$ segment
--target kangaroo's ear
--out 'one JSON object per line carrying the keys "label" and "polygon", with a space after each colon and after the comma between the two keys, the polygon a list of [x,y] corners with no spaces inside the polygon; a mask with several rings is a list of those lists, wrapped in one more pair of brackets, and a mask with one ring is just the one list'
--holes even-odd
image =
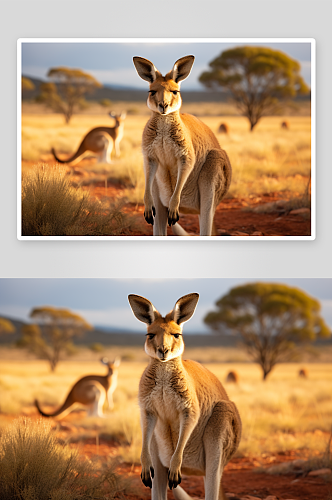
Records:
{"label": "kangaroo's ear", "polygon": [[199,297],[199,293],[192,293],[182,297],[177,301],[171,314],[173,320],[179,325],[187,321],[191,318],[195,311],[198,301]]}
{"label": "kangaroo's ear", "polygon": [[108,365],[109,361],[107,357],[102,357],[100,360],[102,364]]}
{"label": "kangaroo's ear", "polygon": [[180,58],[176,61],[170,73],[169,74],[171,79],[178,83],[188,77],[191,71],[192,67],[194,63],[195,57],[191,55]]}
{"label": "kangaroo's ear", "polygon": [[114,112],[109,112],[109,116],[113,117],[114,118],[116,116]]}
{"label": "kangaroo's ear", "polygon": [[161,76],[160,72],[157,69],[153,64],[153,63],[146,59],[141,57],[136,57],[133,58],[133,61],[138,74],[142,79],[149,82],[149,83],[153,83],[156,80],[157,76]]}
{"label": "kangaroo's ear", "polygon": [[128,297],[129,303],[134,314],[138,320],[143,322],[149,325],[153,323],[157,317],[161,316],[159,312],[156,310],[151,302],[145,298],[131,293]]}

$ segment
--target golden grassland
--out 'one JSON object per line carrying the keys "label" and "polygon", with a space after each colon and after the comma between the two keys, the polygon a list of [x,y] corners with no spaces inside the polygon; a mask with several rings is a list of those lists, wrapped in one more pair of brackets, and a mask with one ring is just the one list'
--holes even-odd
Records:
{"label": "golden grassland", "polygon": [[[314,454],[325,450],[332,421],[332,365],[328,363],[309,363],[305,365],[309,374],[307,379],[298,378],[298,372],[302,365],[295,363],[279,364],[264,383],[258,365],[248,363],[218,363],[214,362],[205,364],[224,384],[229,396],[237,405],[243,421],[243,433],[238,456],[257,456],[291,450],[306,454]],[[33,413],[33,400],[37,397],[43,407],[60,405],[64,400],[72,384],[80,377],[90,373],[103,374],[105,370],[98,361],[88,361],[67,360],[60,363],[55,373],[51,373],[46,362],[33,360],[9,361],[1,360],[0,371],[0,383],[1,403],[0,426],[6,425],[6,414]],[[106,435],[118,439],[121,444],[118,452],[127,462],[139,462],[141,442],[137,396],[139,379],[147,363],[147,359],[143,361],[122,361],[119,371],[118,386],[114,394],[114,411],[105,410],[109,418],[101,419],[71,416],[71,422],[85,428],[86,435]],[[228,370],[236,370],[239,376],[239,384],[224,383]],[[194,351],[188,349],[186,358],[193,358]]]}
{"label": "golden grassland", "polygon": [[[197,114],[216,134],[222,147],[228,152],[233,168],[233,178],[228,197],[254,197],[263,193],[282,192],[285,199],[301,195],[305,192],[311,170],[311,116],[282,116],[266,117],[261,120],[253,132],[249,132],[249,124],[246,118],[239,116],[215,116],[210,114],[202,115],[208,103],[187,105],[190,112]],[[65,124],[62,116],[58,114],[33,114],[24,113],[22,117],[22,159],[30,163],[23,168],[23,175],[37,163],[46,159],[50,162],[54,162],[50,153],[52,147],[64,158],[75,151],[85,134],[95,126],[113,126],[113,121],[105,114],[86,114],[74,115],[69,125]],[[141,150],[141,140],[143,128],[149,117],[145,114],[129,114],[126,119],[124,136],[121,142],[121,158],[114,160],[112,165],[98,165],[93,161],[83,167],[93,172],[97,176],[105,173],[110,177],[122,180],[127,183],[128,188],[124,194],[131,202],[142,202],[144,186],[143,161]],[[228,135],[218,133],[218,128],[221,122],[227,123],[230,131]],[[281,129],[281,122],[286,119],[290,124],[289,130]],[[183,106],[184,112],[187,106]]]}

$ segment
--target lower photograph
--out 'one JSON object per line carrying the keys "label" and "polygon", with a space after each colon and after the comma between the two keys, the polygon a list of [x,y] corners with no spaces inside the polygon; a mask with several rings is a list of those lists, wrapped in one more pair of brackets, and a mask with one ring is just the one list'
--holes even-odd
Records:
{"label": "lower photograph", "polygon": [[2,278],[0,284],[0,500],[173,499],[180,500],[325,500],[332,499],[332,279],[297,278],[259,279],[252,278],[180,279]]}

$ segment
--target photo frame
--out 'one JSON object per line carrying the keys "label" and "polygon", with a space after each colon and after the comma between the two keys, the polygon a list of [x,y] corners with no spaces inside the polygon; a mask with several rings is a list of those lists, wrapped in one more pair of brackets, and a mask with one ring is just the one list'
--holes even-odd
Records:
{"label": "photo frame", "polygon": [[[229,156],[233,169],[233,180],[229,192],[229,197],[221,200],[225,214],[232,214],[228,228],[223,229],[223,213],[218,224],[218,235],[202,236],[197,233],[197,216],[192,214],[185,239],[211,241],[230,240],[314,240],[316,236],[316,135],[315,40],[311,38],[224,38],[180,39],[172,38],[56,39],[22,38],[17,41],[17,145],[18,149],[17,172],[17,239],[22,240],[151,240],[176,241],[180,238],[146,235],[146,225],[151,233],[152,226],[145,223],[143,213],[143,159],[139,157],[140,145],[140,135],[149,118],[148,109],[142,97],[143,91],[147,95],[148,85],[139,78],[132,62],[132,57],[138,54],[147,59],[151,58],[163,75],[171,69],[177,57],[189,53],[198,53],[192,73],[181,86],[182,108],[188,107],[191,113],[206,121]],[[141,166],[131,174],[136,180],[130,180],[125,190],[130,191],[129,183],[140,182],[140,203],[137,192],[126,213],[131,216],[135,210],[132,206],[140,207],[135,216],[140,216],[139,226],[145,229],[124,234],[100,235],[71,234],[65,235],[33,235],[22,232],[22,175],[35,164],[47,170],[50,161],[54,168],[55,160],[43,160],[43,156],[50,154],[52,140],[72,153],[88,130],[97,124],[96,119],[87,127],[88,119],[73,133],[65,135],[66,125],[59,126],[61,113],[57,113],[59,135],[49,132],[47,139],[43,135],[48,129],[49,113],[40,119],[39,128],[30,127],[22,119],[26,103],[22,102],[22,76],[29,78],[29,71],[39,75],[50,66],[65,67],[60,61],[67,61],[71,56],[74,68],[80,67],[98,81],[113,77],[113,91],[123,98],[126,92],[131,93],[140,99],[139,111],[128,104],[130,111],[127,115],[125,129],[131,120],[131,138],[128,133],[126,146],[129,160]],[[189,95],[198,99],[197,94],[210,99],[214,93],[198,89],[197,77],[209,68],[208,64],[226,49],[243,46],[266,47],[289,54],[294,48],[305,49],[309,58],[303,66],[310,85],[310,99],[304,103],[300,101],[301,113],[305,111],[305,138],[301,137],[301,127],[297,124],[287,130],[287,120],[282,119],[285,115],[264,116],[253,132],[248,131],[249,125],[245,116],[231,113],[231,132],[224,134],[215,127],[220,123],[230,119],[226,112],[237,113],[234,104],[229,104],[230,94],[222,95],[218,108],[214,101],[198,101],[201,109],[197,111],[193,102],[186,100]],[[268,186],[266,194],[273,192],[272,184],[277,186],[278,193],[286,193],[289,185],[298,199],[309,187],[310,178],[310,200],[305,207],[291,208],[288,198],[264,196],[264,186]],[[126,63],[112,69],[110,61],[111,72],[96,67],[96,51],[101,50],[100,61],[107,65],[106,49],[118,50],[126,48]],[[293,234],[285,229],[285,234],[270,234],[272,225],[278,226],[293,211]],[[105,177],[105,191],[111,192],[109,181],[112,171],[105,171],[99,178]],[[259,230],[256,221],[264,213],[266,231]],[[266,132],[257,138],[259,127],[265,122]],[[278,174],[281,165],[289,169],[284,176]],[[22,162],[22,158],[33,158],[28,166]],[[261,185],[250,192],[250,187],[260,180]],[[128,152],[133,143],[136,157]],[[112,193],[102,197],[113,201]],[[165,54],[169,54],[168,61],[163,64]],[[41,145],[41,149],[34,147],[37,140]],[[84,51],[89,62],[84,65]],[[272,135],[277,134],[278,139],[274,141]],[[259,201],[252,203],[250,196]],[[62,152],[61,158],[69,157]],[[95,67],[89,69],[93,60]],[[140,122],[134,125],[140,115]],[[49,48],[53,51],[50,58]],[[38,137],[32,140],[34,133]],[[61,75],[56,82],[61,82]],[[305,229],[298,229],[302,224]]]}

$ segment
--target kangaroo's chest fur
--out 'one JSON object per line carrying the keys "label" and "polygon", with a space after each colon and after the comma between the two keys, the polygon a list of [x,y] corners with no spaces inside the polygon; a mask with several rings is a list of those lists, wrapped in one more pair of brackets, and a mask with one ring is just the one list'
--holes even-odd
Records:
{"label": "kangaroo's chest fur", "polygon": [[191,184],[196,182],[195,172],[197,169],[199,161],[196,157],[194,147],[185,125],[178,117],[172,114],[164,116],[153,116],[148,123],[144,132],[143,149],[143,154],[158,164],[156,175],[156,180],[161,201],[167,207],[175,188],[178,176],[179,169],[189,168],[191,173],[183,189],[181,199],[181,205],[191,207],[193,205]]}
{"label": "kangaroo's chest fur", "polygon": [[[154,435],[157,443],[159,455],[161,461],[165,467],[169,467],[170,461],[176,447],[178,441],[180,429],[180,416],[184,414],[198,409],[198,403],[188,384],[188,379],[186,373],[175,370],[172,362],[158,363],[151,371],[147,370],[146,374],[140,387],[139,396],[139,401],[142,407],[146,410],[157,416],[157,423],[154,431]],[[198,470],[203,468],[204,458],[199,450],[201,447],[201,441],[202,437],[198,429],[193,432],[186,446],[183,461],[183,466]]]}

